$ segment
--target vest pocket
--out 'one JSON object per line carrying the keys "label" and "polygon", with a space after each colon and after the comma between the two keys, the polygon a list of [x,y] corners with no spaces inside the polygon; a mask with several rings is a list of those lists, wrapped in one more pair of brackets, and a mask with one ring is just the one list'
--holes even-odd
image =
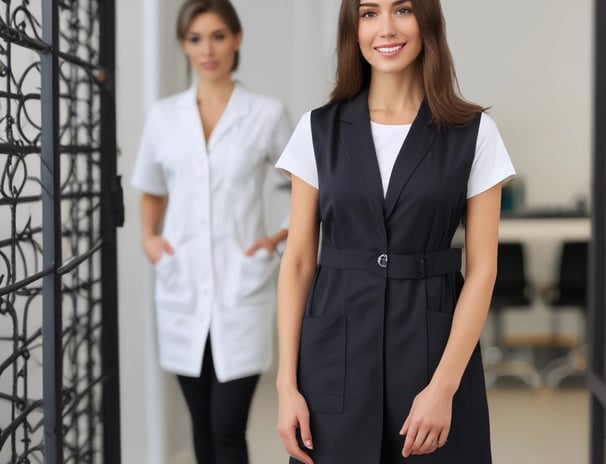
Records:
{"label": "vest pocket", "polygon": [[320,317],[304,317],[302,326],[298,370],[298,378],[299,388],[306,400],[310,411],[315,413],[328,414],[340,414],[343,410],[343,398],[345,377],[346,355],[346,320],[344,316],[322,316]]}

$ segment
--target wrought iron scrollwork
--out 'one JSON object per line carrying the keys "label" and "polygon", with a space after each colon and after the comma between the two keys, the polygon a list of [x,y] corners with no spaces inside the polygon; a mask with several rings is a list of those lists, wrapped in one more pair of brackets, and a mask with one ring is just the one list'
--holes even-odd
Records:
{"label": "wrought iron scrollwork", "polygon": [[[40,1],[20,0],[1,0],[0,5],[0,464],[56,462],[46,455],[45,414],[50,402],[46,393],[54,387],[44,383],[43,365],[57,360],[47,359],[42,349],[47,328],[43,320],[43,308],[49,304],[43,282],[47,276],[54,275],[60,281],[58,302],[60,350],[57,396],[54,405],[60,408],[59,431],[62,462],[78,464],[104,462],[102,406],[103,393],[108,381],[102,365],[102,334],[104,329],[102,280],[103,226],[102,103],[106,71],[100,61],[101,40],[100,11],[103,0],[52,0],[57,20],[56,44],[43,41],[43,8]],[[45,167],[42,117],[45,103],[51,102],[58,118],[54,140],[58,191],[46,192],[40,177]],[[44,96],[44,74],[41,57],[50,54],[57,58],[57,95]],[[51,245],[60,252],[55,262],[45,265],[44,250]],[[54,222],[43,199],[46,195],[52,197],[60,220]],[[58,243],[44,243],[50,230]]]}

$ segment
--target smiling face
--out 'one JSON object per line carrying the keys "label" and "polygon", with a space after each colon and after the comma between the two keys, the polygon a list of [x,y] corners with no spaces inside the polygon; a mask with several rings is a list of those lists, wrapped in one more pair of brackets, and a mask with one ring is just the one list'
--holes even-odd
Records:
{"label": "smiling face", "polygon": [[359,7],[358,40],[361,53],[370,65],[373,73],[406,73],[413,67],[409,66],[416,61],[422,50],[423,44],[418,24],[412,8],[412,2],[408,0],[361,0]]}
{"label": "smiling face", "polygon": [[235,57],[241,43],[242,35],[231,31],[223,19],[217,13],[207,12],[198,15],[193,19],[181,43],[182,48],[192,67],[201,79],[208,80],[220,80],[229,78],[234,67]]}

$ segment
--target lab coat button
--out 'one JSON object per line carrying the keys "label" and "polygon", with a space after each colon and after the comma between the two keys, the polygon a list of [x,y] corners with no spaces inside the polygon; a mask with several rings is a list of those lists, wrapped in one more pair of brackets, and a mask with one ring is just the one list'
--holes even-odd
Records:
{"label": "lab coat button", "polygon": [[382,254],[378,257],[377,261],[378,265],[383,268],[387,268],[388,262],[388,258],[387,254]]}

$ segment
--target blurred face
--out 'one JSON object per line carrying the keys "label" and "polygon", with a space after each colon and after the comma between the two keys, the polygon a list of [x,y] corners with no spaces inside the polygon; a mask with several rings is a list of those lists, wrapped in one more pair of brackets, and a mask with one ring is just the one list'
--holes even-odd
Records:
{"label": "blurred face", "polygon": [[212,12],[208,12],[199,15],[194,18],[181,44],[183,51],[188,58],[192,67],[197,73],[200,79],[211,80],[218,80],[229,78],[234,63],[235,55],[241,44],[242,35],[233,33],[220,16]]}
{"label": "blurred face", "polygon": [[421,53],[422,47],[422,40],[417,21],[412,9],[412,2],[404,0],[361,0],[359,7],[358,39],[361,52],[372,68],[373,73],[379,72],[386,73],[398,73],[405,72]]}

